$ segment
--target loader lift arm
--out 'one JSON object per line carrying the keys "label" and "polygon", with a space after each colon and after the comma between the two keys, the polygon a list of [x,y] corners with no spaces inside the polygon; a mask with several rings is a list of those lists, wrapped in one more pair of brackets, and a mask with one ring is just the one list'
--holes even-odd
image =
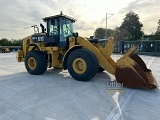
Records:
{"label": "loader lift arm", "polygon": [[67,69],[72,77],[77,80],[82,81],[87,81],[93,78],[101,67],[100,71],[106,70],[106,71],[115,76],[117,81],[124,84],[125,86],[139,88],[143,88],[152,89],[156,88],[156,82],[154,78],[150,69],[148,69],[142,59],[135,53],[136,47],[131,48],[127,53],[116,62],[112,58],[111,56],[113,52],[114,44],[114,39],[111,37],[109,38],[104,48],[99,43],[98,39],[87,39],[83,37],[78,36],[78,33],[74,33],[73,28],[73,24],[76,20],[68,16],[62,14],[62,11],[59,15],[51,16],[43,18],[43,21],[46,22],[46,32],[42,28],[42,32],[39,32],[24,38],[23,39],[22,50],[17,51],[17,62],[24,62],[27,70],[30,74],[37,75],[42,74],[46,71],[48,67],[54,67],[54,69],[60,68]]}

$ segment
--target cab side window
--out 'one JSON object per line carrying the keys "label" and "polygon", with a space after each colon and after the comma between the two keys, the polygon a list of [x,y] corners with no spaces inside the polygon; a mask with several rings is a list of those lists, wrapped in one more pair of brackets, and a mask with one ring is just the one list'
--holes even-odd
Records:
{"label": "cab side window", "polygon": [[63,24],[63,31],[64,37],[66,37],[72,34],[71,31],[71,29],[70,24]]}
{"label": "cab side window", "polygon": [[57,20],[52,20],[54,21],[50,21],[49,24],[49,36],[53,36],[58,35],[58,24]]}

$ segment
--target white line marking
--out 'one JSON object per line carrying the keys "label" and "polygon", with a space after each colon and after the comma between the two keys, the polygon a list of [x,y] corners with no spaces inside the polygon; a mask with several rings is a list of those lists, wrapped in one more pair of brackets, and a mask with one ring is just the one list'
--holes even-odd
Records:
{"label": "white line marking", "polygon": [[152,57],[152,58],[147,65],[147,68],[150,68],[151,66],[151,65],[155,59],[155,57]]}
{"label": "white line marking", "polygon": [[[117,92],[112,96],[113,98],[113,99],[117,105],[117,106],[113,108],[105,120],[111,120],[122,118],[120,119],[124,120],[124,119],[122,111],[125,107],[128,102],[135,91],[136,91],[137,93],[136,89],[134,90],[135,89],[130,89],[130,88],[126,90],[127,94],[126,97],[122,97],[118,102],[119,93],[118,95]],[[155,57],[152,57],[152,58],[147,65],[147,68],[150,68],[152,64],[155,59]],[[116,100],[115,98],[116,95]]]}

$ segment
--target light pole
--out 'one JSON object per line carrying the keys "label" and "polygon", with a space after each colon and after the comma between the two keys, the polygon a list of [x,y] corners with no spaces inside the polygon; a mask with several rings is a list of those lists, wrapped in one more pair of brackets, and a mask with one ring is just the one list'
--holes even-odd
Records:
{"label": "light pole", "polygon": [[107,39],[107,14],[112,15],[114,14],[106,13],[106,24],[105,35],[105,39]]}

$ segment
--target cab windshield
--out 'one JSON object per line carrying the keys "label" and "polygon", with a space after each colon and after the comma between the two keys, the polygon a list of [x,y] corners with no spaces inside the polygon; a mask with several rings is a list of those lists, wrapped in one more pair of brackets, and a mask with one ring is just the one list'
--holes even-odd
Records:
{"label": "cab windshield", "polygon": [[62,19],[61,20],[61,26],[60,33],[61,37],[67,38],[66,37],[72,36],[73,30],[73,26],[71,21],[70,20]]}

